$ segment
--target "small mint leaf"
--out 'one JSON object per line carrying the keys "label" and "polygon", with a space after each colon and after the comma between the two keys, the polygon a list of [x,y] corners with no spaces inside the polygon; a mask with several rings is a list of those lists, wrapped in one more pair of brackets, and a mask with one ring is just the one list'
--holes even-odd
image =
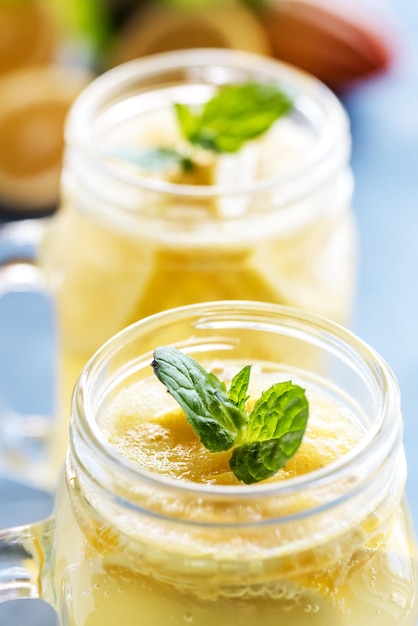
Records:
{"label": "small mint leaf", "polygon": [[156,148],[129,148],[125,147],[113,150],[110,154],[115,157],[122,160],[128,161],[146,171],[162,172],[174,167],[181,168],[184,172],[191,171],[195,165],[189,157],[183,155],[175,149],[162,147]]}
{"label": "small mint leaf", "polygon": [[290,381],[285,381],[274,385],[262,393],[261,397],[257,400],[249,417],[244,443],[234,449],[230,462],[231,469],[238,479],[246,483],[252,483],[273,476],[295,454],[301,443],[306,427],[309,411],[304,389]]}
{"label": "small mint leaf", "polygon": [[225,385],[218,379],[214,373],[209,373],[195,360],[175,348],[169,347],[159,347],[154,352],[153,368],[156,375],[183,409],[189,422],[205,447],[212,452],[223,451],[231,448],[240,434],[240,428],[243,421],[243,417],[239,409],[228,397],[225,391]]}
{"label": "small mint leaf", "polygon": [[249,422],[247,427],[246,436],[246,441],[265,440],[277,438],[290,431],[305,429],[308,415],[308,404],[303,389],[297,385],[293,385],[290,381],[285,381],[274,385],[262,393],[261,397],[257,400],[249,417]]}
{"label": "small mint leaf", "polygon": [[174,105],[180,127],[185,138],[189,140],[192,143],[196,143],[194,139],[198,136],[200,125],[200,118],[198,114],[193,113],[193,111],[186,105],[178,103]]}
{"label": "small mint leaf", "polygon": [[278,470],[282,468],[294,454],[297,450],[300,444],[303,433],[296,431],[284,434],[281,438],[246,443],[234,448],[230,461],[230,468],[238,479],[247,484],[251,484],[270,477],[276,474]]}
{"label": "small mint leaf", "polygon": [[277,119],[289,112],[293,105],[292,101],[289,96],[273,85],[248,82],[248,83],[224,86],[204,105],[193,110],[185,104],[176,104],[175,107],[180,127],[185,138],[191,143],[216,152],[236,152],[248,141],[265,133]]}
{"label": "small mint leaf", "polygon": [[246,402],[249,397],[247,394],[248,389],[251,370],[251,366],[247,365],[238,372],[231,381],[231,385],[228,394],[228,396],[238,407],[243,414],[246,415]]}

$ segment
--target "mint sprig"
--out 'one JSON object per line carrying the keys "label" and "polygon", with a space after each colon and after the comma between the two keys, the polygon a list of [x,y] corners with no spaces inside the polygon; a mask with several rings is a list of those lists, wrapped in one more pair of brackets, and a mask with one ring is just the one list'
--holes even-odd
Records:
{"label": "mint sprig", "polygon": [[174,105],[180,130],[184,138],[191,144],[188,149],[159,146],[154,148],[122,147],[114,149],[109,155],[131,162],[146,171],[155,172],[163,172],[175,168],[188,173],[197,165],[192,149],[198,147],[217,153],[233,153],[239,151],[247,141],[254,139],[267,131],[276,120],[288,113],[293,106],[293,102],[289,96],[273,85],[249,82],[247,83],[222,86],[210,100],[197,108],[178,103]]}
{"label": "mint sprig", "polygon": [[292,101],[289,96],[273,85],[261,83],[248,82],[243,84],[229,85],[221,87],[214,97],[197,109],[183,104],[175,104],[178,121],[183,135],[190,143],[215,152],[236,152],[248,141],[265,133],[277,119],[289,112],[293,105]]}
{"label": "mint sprig", "polygon": [[163,346],[155,350],[152,365],[155,374],[183,409],[187,419],[205,447],[212,452],[231,450],[230,469],[240,481],[250,484],[272,476],[294,455],[301,443],[307,424],[309,409],[304,389],[290,381],[277,383],[262,393],[249,414],[247,410],[248,390],[251,366],[247,365],[235,375],[228,390],[213,372],[208,372],[193,358],[172,347]]}

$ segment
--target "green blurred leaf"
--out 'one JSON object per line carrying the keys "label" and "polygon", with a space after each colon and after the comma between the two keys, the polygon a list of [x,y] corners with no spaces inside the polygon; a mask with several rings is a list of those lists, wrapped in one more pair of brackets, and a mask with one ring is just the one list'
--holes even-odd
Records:
{"label": "green blurred leaf", "polygon": [[279,89],[275,85],[249,82],[241,84],[234,84],[222,86],[213,98],[200,107],[192,107],[182,104],[176,104],[176,112],[181,130],[185,138],[191,143],[215,152],[236,152],[248,141],[256,138],[268,130],[277,119],[287,114],[294,104],[289,96]]}

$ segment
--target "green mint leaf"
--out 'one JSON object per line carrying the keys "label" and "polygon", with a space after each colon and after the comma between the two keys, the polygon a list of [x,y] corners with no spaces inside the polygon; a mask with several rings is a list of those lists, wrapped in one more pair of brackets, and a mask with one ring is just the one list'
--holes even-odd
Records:
{"label": "green mint leaf", "polygon": [[187,105],[177,103],[174,105],[177,116],[177,119],[179,123],[183,136],[191,142],[189,143],[197,143],[194,138],[198,137],[199,133],[200,125],[200,116],[198,113],[194,113]]}
{"label": "green mint leaf", "polygon": [[115,157],[130,162],[147,171],[164,171],[175,167],[180,168],[185,172],[190,171],[194,168],[194,163],[190,158],[183,155],[175,149],[162,147],[145,149],[139,148],[120,148],[113,150],[110,154]]}
{"label": "green mint leaf", "polygon": [[228,396],[240,410],[244,414],[246,414],[246,402],[248,399],[247,391],[248,389],[251,370],[251,366],[247,365],[238,372],[231,381],[231,385],[228,394]]}
{"label": "green mint leaf", "polygon": [[277,119],[289,112],[293,105],[292,101],[289,96],[273,85],[248,82],[243,84],[222,86],[211,100],[195,110],[184,104],[176,104],[175,108],[182,133],[188,141],[209,150],[217,152],[236,152],[249,140],[254,139],[266,132]]}
{"label": "green mint leaf", "polygon": [[230,468],[238,479],[246,484],[250,484],[270,477],[276,474],[278,470],[284,466],[297,450],[300,444],[302,438],[300,434],[295,432],[290,432],[277,439],[273,439],[246,443],[234,448],[230,461]]}
{"label": "green mint leaf", "polygon": [[272,476],[287,463],[290,458],[295,454],[301,443],[306,427],[309,412],[308,405],[304,390],[299,386],[287,381],[274,385],[266,390],[256,402],[250,415],[244,442],[234,449],[230,462],[231,469],[238,479],[246,483],[252,483]]}
{"label": "green mint leaf", "polygon": [[241,424],[246,421],[246,416],[242,415],[240,410],[228,397],[225,391],[225,386],[213,373],[209,373],[196,361],[175,348],[169,347],[160,347],[155,350],[152,365],[156,375],[183,409],[189,422],[205,447],[212,452],[222,451],[230,449],[240,435]]}
{"label": "green mint leaf", "polygon": [[302,388],[297,385],[292,384],[291,381],[285,381],[274,385],[262,393],[261,397],[257,400],[249,417],[249,421],[246,433],[246,437],[247,441],[275,439],[290,431],[305,429],[308,415],[308,406],[304,391]]}

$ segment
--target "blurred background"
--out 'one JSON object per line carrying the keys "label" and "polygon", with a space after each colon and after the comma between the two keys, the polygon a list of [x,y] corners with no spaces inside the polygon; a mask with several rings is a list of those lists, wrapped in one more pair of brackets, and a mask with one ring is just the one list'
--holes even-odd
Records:
{"label": "blurred background", "polygon": [[95,76],[125,61],[171,49],[201,47],[218,47],[244,50],[278,58],[313,74],[342,96],[357,86],[386,73],[392,66],[404,35],[394,14],[382,0],[371,5],[359,0],[0,0],[0,214],[8,219],[45,215],[55,210],[57,203],[65,116],[71,103],[85,85]]}
{"label": "blurred background", "polygon": [[[72,102],[93,77],[126,60],[170,49],[197,47],[225,47],[251,51],[285,60],[313,74],[328,85],[342,101],[350,117],[353,141],[352,165],[355,178],[354,206],[359,226],[359,276],[353,330],[381,353],[397,375],[401,390],[405,420],[405,445],[409,468],[408,495],[416,528],[418,528],[418,426],[416,400],[418,385],[418,114],[418,2],[407,0],[0,0],[0,261],[7,261],[12,229],[30,218],[35,225],[21,254],[30,254],[37,237],[36,224],[57,211],[65,117]],[[5,297],[0,293],[0,408],[50,415],[53,400],[54,364],[51,309],[46,298],[32,293],[20,293]],[[36,520],[48,514],[52,506],[51,496],[18,483],[3,473],[0,477],[0,528]],[[0,625],[50,626],[56,623],[51,610],[37,603],[11,603],[0,606]],[[16,382],[25,379],[24,388]]]}

